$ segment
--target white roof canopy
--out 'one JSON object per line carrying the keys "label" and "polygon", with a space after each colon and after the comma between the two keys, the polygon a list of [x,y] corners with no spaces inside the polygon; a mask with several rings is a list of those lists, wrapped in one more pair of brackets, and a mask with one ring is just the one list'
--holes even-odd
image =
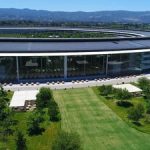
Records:
{"label": "white roof canopy", "polygon": [[30,100],[36,100],[36,95],[37,95],[39,91],[37,90],[34,90],[30,91],[18,91],[14,92],[14,94],[11,101],[10,106],[11,107],[23,107],[25,105],[25,101]]}
{"label": "white roof canopy", "polygon": [[124,84],[120,85],[113,85],[114,88],[119,89],[126,89],[128,92],[133,93],[141,92],[142,90],[139,88],[133,85],[129,84]]}

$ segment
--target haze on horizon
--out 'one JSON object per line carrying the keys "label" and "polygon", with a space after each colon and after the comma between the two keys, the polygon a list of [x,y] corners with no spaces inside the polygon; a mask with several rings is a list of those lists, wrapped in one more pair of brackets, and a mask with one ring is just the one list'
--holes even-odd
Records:
{"label": "haze on horizon", "polygon": [[150,11],[150,1],[146,0],[81,0],[42,0],[44,1],[40,0],[0,0],[0,8],[17,8],[21,9],[25,8],[32,9],[40,10],[59,11],[91,11],[98,11],[119,10],[140,11]]}

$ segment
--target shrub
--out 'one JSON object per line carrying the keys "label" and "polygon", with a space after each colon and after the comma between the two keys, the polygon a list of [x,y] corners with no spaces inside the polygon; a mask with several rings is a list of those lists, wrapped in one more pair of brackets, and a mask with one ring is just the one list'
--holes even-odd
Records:
{"label": "shrub", "polygon": [[80,150],[81,148],[81,144],[80,139],[78,135],[74,133],[69,133],[62,131],[58,136],[55,142],[53,143],[52,150]]}
{"label": "shrub", "polygon": [[131,102],[127,101],[118,101],[116,102],[118,106],[124,107],[129,108],[127,107],[132,107],[133,105]]}

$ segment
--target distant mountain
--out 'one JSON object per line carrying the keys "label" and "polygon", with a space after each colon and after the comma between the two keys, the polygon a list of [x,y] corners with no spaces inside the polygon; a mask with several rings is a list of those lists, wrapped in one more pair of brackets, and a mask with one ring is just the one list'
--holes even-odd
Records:
{"label": "distant mountain", "polygon": [[55,21],[59,22],[63,21],[75,22],[73,21],[84,22],[106,22],[104,23],[110,22],[114,22],[133,23],[150,23],[150,11],[141,12],[125,11],[107,11],[89,12],[63,12],[39,10],[23,9],[11,9],[13,8],[8,9],[0,8],[0,20],[28,20],[37,21],[46,21],[50,22]]}

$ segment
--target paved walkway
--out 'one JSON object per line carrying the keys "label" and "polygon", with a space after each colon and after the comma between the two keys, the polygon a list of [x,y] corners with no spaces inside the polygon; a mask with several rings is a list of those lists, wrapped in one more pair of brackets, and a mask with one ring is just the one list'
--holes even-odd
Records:
{"label": "paved walkway", "polygon": [[136,82],[139,78],[143,77],[147,77],[150,78],[150,74],[148,75],[133,76],[127,77],[117,78],[111,79],[99,80],[85,81],[81,81],[77,83],[78,82],[72,83],[73,82],[58,83],[60,84],[56,83],[55,84],[50,83],[49,85],[45,83],[46,84],[42,84],[36,85],[37,84],[31,85],[32,84],[27,85],[23,84],[22,86],[19,84],[15,84],[11,86],[9,85],[4,86],[4,89],[7,90],[15,91],[30,90],[38,90],[42,87],[48,87],[52,89],[67,89],[74,88],[91,87],[96,86],[107,85],[112,84],[110,85],[122,84],[123,82],[125,83]]}

